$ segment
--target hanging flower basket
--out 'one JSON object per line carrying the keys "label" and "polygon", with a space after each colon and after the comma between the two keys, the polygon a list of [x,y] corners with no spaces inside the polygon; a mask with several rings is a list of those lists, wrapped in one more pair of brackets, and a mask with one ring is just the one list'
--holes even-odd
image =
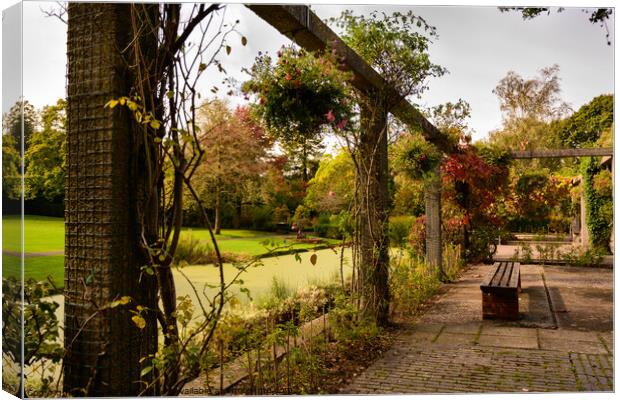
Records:
{"label": "hanging flower basket", "polygon": [[437,150],[435,146],[429,143],[421,135],[407,135],[399,139],[394,149],[394,160],[396,168],[404,173],[411,179],[419,179],[424,178],[432,174],[441,161],[441,152]]}
{"label": "hanging flower basket", "polygon": [[334,52],[316,56],[303,50],[296,50],[290,47],[284,47],[277,53],[277,59],[274,66],[271,56],[259,54],[250,72],[252,77],[242,88],[248,99],[250,94],[255,96],[256,102],[253,108],[268,130],[278,138],[288,142],[297,141],[300,137],[313,138],[319,135],[323,127],[330,127],[336,131],[342,131],[349,128],[352,115],[351,104],[347,82],[352,78],[350,74],[338,69]]}

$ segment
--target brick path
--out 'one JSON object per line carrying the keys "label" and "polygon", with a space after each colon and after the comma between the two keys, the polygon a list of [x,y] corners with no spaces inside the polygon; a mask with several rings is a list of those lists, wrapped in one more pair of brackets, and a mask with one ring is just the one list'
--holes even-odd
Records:
{"label": "brick path", "polygon": [[[460,282],[452,286],[416,324],[403,329],[391,350],[390,350],[340,392],[352,394],[399,394],[467,392],[471,393],[490,392],[613,391],[613,333],[607,330],[587,330],[587,325],[607,327],[607,315],[590,313],[590,320],[578,314],[582,308],[566,309],[567,300],[559,313],[566,314],[574,311],[576,316],[558,318],[543,314],[552,313],[554,301],[545,305],[532,295],[532,290],[543,290],[535,276],[543,271],[538,267],[531,268],[525,267],[526,281],[530,283],[530,299],[527,294],[528,288],[524,286],[523,308],[530,316],[522,316],[522,324],[484,321],[480,319],[480,294],[474,290],[479,283],[478,279],[485,267],[477,267],[467,272]],[[574,274],[588,273],[589,270],[577,271],[556,269],[546,272],[547,285],[555,287],[557,296],[569,297],[563,290],[569,287],[578,298],[580,291],[575,289],[572,283],[592,279],[602,280],[600,276],[584,278]],[[558,321],[558,330],[548,324],[550,320]],[[530,315],[539,315],[542,323],[538,324]],[[599,324],[593,323],[593,317],[602,320]],[[613,281],[609,270],[609,288]],[[613,304],[612,298],[604,298],[606,302]],[[600,294],[592,301],[601,302]],[[469,299],[457,302],[449,299]],[[586,297],[581,305],[589,303]],[[585,326],[581,321],[590,321]]]}

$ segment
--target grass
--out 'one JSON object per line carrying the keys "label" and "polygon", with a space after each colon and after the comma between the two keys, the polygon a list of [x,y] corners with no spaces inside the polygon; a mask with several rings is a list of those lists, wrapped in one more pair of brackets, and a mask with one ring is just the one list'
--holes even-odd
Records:
{"label": "grass", "polygon": [[[62,218],[47,217],[30,215],[26,215],[24,219],[24,252],[37,252],[60,251],[64,250],[64,222]],[[4,215],[2,223],[2,249],[16,252],[20,252],[21,224],[21,219],[19,215]]]}
{"label": "grass", "polygon": [[[59,255],[57,256],[45,256],[27,257],[24,261],[24,277],[27,279],[31,278],[37,281],[47,280],[49,275],[53,283],[58,288],[64,287],[64,256]],[[2,255],[2,264],[3,276],[12,276],[18,278],[20,277],[20,258],[8,255]]]}
{"label": "grass", "polygon": [[[277,246],[287,246],[286,250],[290,250],[289,245],[295,250],[306,250],[323,246],[327,243],[333,245],[339,244],[338,240],[325,239],[323,244],[295,243],[291,241],[292,235],[279,235],[269,232],[246,230],[223,229],[216,237],[219,246],[222,252],[250,256],[259,256],[269,253],[269,248],[262,243],[266,240],[275,240]],[[25,253],[62,251],[64,247],[64,223],[62,218],[58,218],[30,215],[26,215],[24,220],[25,238]],[[37,280],[45,280],[50,275],[55,285],[60,288],[64,286],[64,255],[51,255],[47,256],[25,257],[25,277]],[[2,237],[3,250],[15,252],[20,252],[21,223],[20,216],[14,215],[3,216]],[[3,253],[3,276],[14,276],[19,277],[20,273],[19,257]],[[208,228],[183,228],[184,233],[189,233],[200,241],[211,245]]]}
{"label": "grass", "polygon": [[[324,246],[325,244],[338,245],[341,241],[332,239],[323,239],[324,243],[319,245],[307,243],[295,243],[292,235],[280,235],[269,232],[246,230],[222,229],[221,234],[216,236],[217,243],[221,251],[225,253],[231,253],[250,256],[257,256],[264,255],[270,252],[271,246],[266,246],[263,242],[266,240],[272,240],[276,241],[276,246],[280,247],[284,246],[288,248],[299,250],[304,250]],[[211,246],[211,241],[208,229],[202,228],[184,228],[183,231],[189,233],[196,238],[202,241],[207,241]]]}

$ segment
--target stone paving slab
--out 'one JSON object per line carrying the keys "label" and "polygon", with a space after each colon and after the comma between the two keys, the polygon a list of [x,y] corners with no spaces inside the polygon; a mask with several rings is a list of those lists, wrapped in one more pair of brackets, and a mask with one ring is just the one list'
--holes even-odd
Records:
{"label": "stone paving slab", "polygon": [[[520,321],[482,321],[479,284],[489,266],[477,266],[470,269],[459,282],[447,286],[447,290],[418,322],[405,328],[396,340],[394,346],[340,393],[357,394],[475,393],[613,391],[613,320],[612,271],[560,267],[522,266],[522,283],[524,291],[520,296]],[[449,297],[457,292],[458,302]]]}
{"label": "stone paving slab", "polygon": [[593,354],[608,354],[607,349],[599,342],[586,342],[574,341],[559,339],[540,338],[540,349],[568,352],[573,352]]}
{"label": "stone paving slab", "polygon": [[534,335],[528,335],[520,337],[518,336],[506,336],[481,334],[477,343],[482,346],[489,346],[511,348],[537,349],[539,348],[537,339],[535,329],[531,329],[534,331]]}

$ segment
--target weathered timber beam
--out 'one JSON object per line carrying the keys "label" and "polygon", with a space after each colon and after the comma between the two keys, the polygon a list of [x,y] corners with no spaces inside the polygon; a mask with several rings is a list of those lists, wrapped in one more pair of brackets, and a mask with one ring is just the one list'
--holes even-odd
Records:
{"label": "weathered timber beam", "polygon": [[517,159],[551,158],[567,158],[574,157],[597,156],[613,156],[613,148],[580,148],[578,149],[544,149],[538,150],[512,151],[511,154],[512,158]]}
{"label": "weathered timber beam", "polygon": [[442,150],[449,153],[452,149],[452,144],[448,137],[440,131],[431,123],[405,98],[398,93],[393,87],[389,86],[383,77],[378,73],[353,50],[315,14],[307,6],[299,5],[274,5],[248,4],[247,7],[280,32],[308,51],[322,51],[328,46],[334,46],[339,56],[343,57],[346,68],[354,74],[352,85],[362,91],[377,89],[386,93],[390,104],[390,112],[402,122],[411,128],[419,128],[425,138]]}

